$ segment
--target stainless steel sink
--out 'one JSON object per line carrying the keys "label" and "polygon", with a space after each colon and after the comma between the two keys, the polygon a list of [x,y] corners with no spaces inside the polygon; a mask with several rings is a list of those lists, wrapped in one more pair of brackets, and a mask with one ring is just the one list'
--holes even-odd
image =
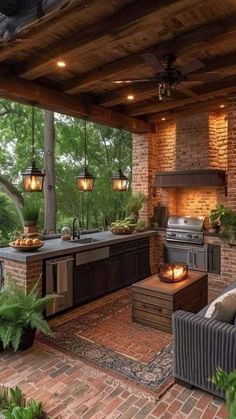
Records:
{"label": "stainless steel sink", "polygon": [[95,243],[101,241],[100,239],[91,238],[89,237],[90,238],[85,238],[70,240],[70,243],[85,244]]}

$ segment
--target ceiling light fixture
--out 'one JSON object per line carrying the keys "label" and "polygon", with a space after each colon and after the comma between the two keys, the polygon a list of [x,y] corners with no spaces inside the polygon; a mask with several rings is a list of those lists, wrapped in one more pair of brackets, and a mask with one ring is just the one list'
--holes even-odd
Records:
{"label": "ceiling light fixture", "polygon": [[57,64],[57,66],[62,68],[66,66],[66,63],[63,61],[58,61]]}
{"label": "ceiling light fixture", "polygon": [[221,103],[220,108],[225,108],[225,106],[226,105],[222,104]]}
{"label": "ceiling light fixture", "polygon": [[113,191],[126,191],[128,186],[128,179],[124,174],[121,169],[121,137],[119,134],[119,166],[118,173],[112,176],[112,185]]}
{"label": "ceiling light fixture", "polygon": [[32,162],[31,166],[26,169],[22,174],[23,180],[23,187],[24,191],[29,192],[41,192],[43,189],[44,176],[46,176],[36,167],[35,156],[35,123],[35,110],[33,105],[32,107],[32,116],[31,120],[32,138],[32,144],[31,148],[32,152]]}
{"label": "ceiling light fixture", "polygon": [[87,166],[87,122],[85,118],[84,123],[84,146],[85,146],[84,150],[85,164],[84,169],[76,179],[77,185],[78,190],[85,192],[90,192],[93,190],[95,177],[89,173]]}
{"label": "ceiling light fixture", "polygon": [[163,117],[162,116],[161,121],[166,121],[166,119],[167,118]]}
{"label": "ceiling light fixture", "polygon": [[134,95],[131,94],[127,96],[127,99],[130,101],[134,100]]}

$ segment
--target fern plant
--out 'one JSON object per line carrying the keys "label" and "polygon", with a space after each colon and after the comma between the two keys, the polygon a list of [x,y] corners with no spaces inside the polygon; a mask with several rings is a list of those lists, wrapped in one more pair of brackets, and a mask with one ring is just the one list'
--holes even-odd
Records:
{"label": "fern plant", "polygon": [[20,344],[23,333],[28,328],[35,329],[40,331],[47,335],[52,335],[52,332],[48,324],[44,318],[42,312],[48,303],[50,303],[57,297],[54,295],[48,295],[42,298],[38,296],[37,287],[37,283],[27,295],[22,288],[18,287],[11,281],[8,286],[5,287],[0,290],[0,339],[2,342],[4,348],[11,345],[16,352]]}
{"label": "fern plant", "polygon": [[37,401],[33,400],[28,401],[26,406],[24,406],[22,392],[19,387],[15,387],[15,388],[10,389],[9,393],[5,388],[0,393],[0,400],[4,399],[4,404],[0,405],[0,411],[1,417],[8,419],[43,419],[42,403]]}
{"label": "fern plant", "polygon": [[225,392],[226,400],[226,404],[228,412],[228,419],[235,419],[236,417],[236,370],[231,371],[230,373],[226,373],[223,369],[219,368],[218,368],[215,373],[211,380],[217,387],[223,389]]}

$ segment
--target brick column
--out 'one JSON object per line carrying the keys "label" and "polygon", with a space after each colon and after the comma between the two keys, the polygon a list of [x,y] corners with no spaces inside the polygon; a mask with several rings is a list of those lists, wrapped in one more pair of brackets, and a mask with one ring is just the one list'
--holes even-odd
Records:
{"label": "brick column", "polygon": [[26,263],[18,261],[14,261],[6,259],[1,259],[4,264],[4,281],[6,285],[11,278],[15,282],[17,286],[23,287],[26,293],[38,282],[38,287],[40,294],[42,290],[42,261],[37,261],[29,263]]}
{"label": "brick column", "polygon": [[145,194],[147,198],[147,202],[145,203],[141,212],[140,213],[140,218],[144,220],[148,224],[153,212],[153,208],[157,202],[157,197],[153,196],[153,188],[155,184],[155,177],[157,169],[157,147],[156,134],[137,134],[133,135],[132,167],[132,192],[141,192]]}
{"label": "brick column", "polygon": [[236,211],[236,163],[235,165],[236,159],[236,93],[235,93],[228,96],[228,192],[227,203],[228,207],[235,211]]}

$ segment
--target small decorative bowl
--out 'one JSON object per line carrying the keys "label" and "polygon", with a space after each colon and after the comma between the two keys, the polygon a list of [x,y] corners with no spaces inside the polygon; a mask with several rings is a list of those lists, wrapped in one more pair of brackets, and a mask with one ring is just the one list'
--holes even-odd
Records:
{"label": "small decorative bowl", "polygon": [[112,234],[116,235],[120,235],[131,234],[133,233],[134,229],[126,229],[116,228],[112,228],[109,230],[113,233]]}
{"label": "small decorative bowl", "polygon": [[40,244],[30,246],[26,246],[16,245],[12,243],[9,243],[9,246],[13,248],[18,251],[25,252],[31,252],[36,250],[44,246],[44,242],[40,242]]}

